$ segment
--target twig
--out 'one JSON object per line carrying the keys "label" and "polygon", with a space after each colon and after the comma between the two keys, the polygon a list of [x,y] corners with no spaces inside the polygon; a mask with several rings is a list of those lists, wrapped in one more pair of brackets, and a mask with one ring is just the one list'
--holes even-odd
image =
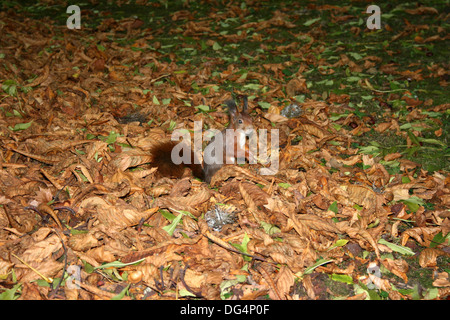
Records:
{"label": "twig", "polygon": [[385,90],[379,90],[374,88],[367,79],[365,79],[365,83],[367,87],[368,88],[373,91],[381,93],[387,93],[399,91],[408,91],[408,89],[401,89]]}
{"label": "twig", "polygon": [[150,83],[153,83],[163,78],[170,76],[170,74],[164,74],[160,76],[151,80]]}
{"label": "twig", "polygon": [[72,182],[75,178],[76,177],[72,176],[71,177],[64,186],[60,188],[52,198],[52,200],[57,201],[59,200],[59,195],[64,189],[65,188],[66,188],[68,184]]}
{"label": "twig", "polygon": [[54,297],[56,294],[64,278],[65,273],[66,273],[68,257],[67,253],[67,249],[61,236],[59,230],[55,229],[54,229],[61,242],[64,252],[64,265],[60,281],[58,283],[50,292],[48,296],[50,298]]}
{"label": "twig", "polygon": [[74,217],[76,215],[76,211],[72,208],[68,206],[55,206],[54,209],[59,211],[61,210],[65,210],[69,211]]}
{"label": "twig", "polygon": [[[92,285],[86,284],[88,283],[83,283],[77,280],[75,280],[74,283],[75,284],[88,291],[96,295],[105,297],[109,299],[110,299],[114,298],[117,294],[102,290]],[[131,300],[131,298],[127,296],[125,296],[121,299],[124,300]]]}
{"label": "twig", "polygon": [[24,208],[26,209],[30,209],[36,212],[43,217],[42,213],[45,213],[51,216],[55,221],[60,229],[62,230],[64,229],[58,217],[52,208],[50,207],[46,204],[42,203],[38,207],[32,206],[28,206]]}
{"label": "twig", "polygon": [[269,261],[264,258],[254,255],[242,252],[232,247],[227,243],[219,238],[218,238],[207,232],[207,234],[203,234],[207,239],[213,242],[223,248],[233,252],[239,254],[253,258],[253,259],[269,263],[274,264],[273,262]]}
{"label": "twig", "polygon": [[187,264],[185,267],[185,268],[180,271],[180,279],[186,290],[195,295],[195,297],[200,298],[204,298],[201,292],[197,292],[190,288],[186,283],[184,279],[186,270],[187,270],[188,266]]}

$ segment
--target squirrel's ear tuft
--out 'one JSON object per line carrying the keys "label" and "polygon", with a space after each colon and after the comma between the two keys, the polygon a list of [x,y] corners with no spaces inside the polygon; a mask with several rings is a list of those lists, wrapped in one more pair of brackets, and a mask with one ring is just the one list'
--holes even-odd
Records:
{"label": "squirrel's ear tuft", "polygon": [[235,114],[237,111],[237,106],[235,101],[233,100],[229,100],[225,101],[225,103],[230,113],[231,114]]}
{"label": "squirrel's ear tuft", "polygon": [[248,98],[245,94],[245,96],[243,96],[243,112],[245,113],[247,112],[248,104]]}

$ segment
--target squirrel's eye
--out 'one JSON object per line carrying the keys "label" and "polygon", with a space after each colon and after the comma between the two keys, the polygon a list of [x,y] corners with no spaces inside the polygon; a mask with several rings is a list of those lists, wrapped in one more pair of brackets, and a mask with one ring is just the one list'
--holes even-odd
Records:
{"label": "squirrel's eye", "polygon": [[243,120],[241,119],[239,119],[238,123],[241,124],[243,123]]}

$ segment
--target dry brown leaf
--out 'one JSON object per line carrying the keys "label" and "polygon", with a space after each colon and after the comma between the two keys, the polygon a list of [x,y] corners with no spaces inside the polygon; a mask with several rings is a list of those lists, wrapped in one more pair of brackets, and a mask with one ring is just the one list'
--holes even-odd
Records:
{"label": "dry brown leaf", "polygon": [[158,267],[154,265],[146,263],[142,264],[141,264],[136,267],[137,271],[143,272],[142,273],[142,280],[154,288],[155,280],[160,278]]}
{"label": "dry brown leaf", "polygon": [[369,168],[366,172],[369,182],[371,182],[373,186],[374,185],[379,188],[384,186],[388,184],[390,177],[389,173],[387,171],[384,166],[379,163],[375,163],[374,165]]}
{"label": "dry brown leaf", "polygon": [[202,188],[193,194],[186,197],[161,197],[156,200],[155,205],[161,208],[167,208],[175,211],[179,211],[181,210],[189,212],[195,216],[198,216],[202,213],[198,210],[201,205],[210,199],[211,195],[210,191],[206,188]]}
{"label": "dry brown leaf", "polygon": [[15,264],[6,261],[0,258],[0,279],[5,279],[9,273],[11,269],[14,265]]}
{"label": "dry brown leaf", "polygon": [[405,9],[406,12],[413,15],[434,14],[439,14],[438,10],[432,7],[428,7],[420,6],[420,7],[413,9]]}
{"label": "dry brown leaf", "polygon": [[45,259],[49,258],[55,252],[62,248],[61,240],[59,238],[55,233],[45,239],[37,242],[21,254],[21,258],[26,262],[32,262],[37,263],[41,262]]}
{"label": "dry brown leaf", "polygon": [[314,289],[314,287],[311,280],[311,276],[309,275],[307,275],[303,277],[302,284],[305,289],[308,296],[311,300],[316,300],[316,295]]}
{"label": "dry brown leaf", "polygon": [[65,296],[67,300],[78,300],[80,296],[80,291],[76,286],[72,287],[70,287],[66,285],[63,289],[64,289]]}
{"label": "dry brown leaf", "polygon": [[200,288],[204,286],[206,282],[207,276],[208,275],[202,272],[197,272],[190,269],[187,269],[185,273],[184,279],[187,285],[191,288]]}
{"label": "dry brown leaf", "polygon": [[241,178],[243,177],[260,184],[267,185],[271,184],[266,180],[261,177],[261,176],[253,174],[250,170],[234,165],[225,165],[213,176],[210,185],[213,186],[217,185],[219,181],[224,181],[232,177],[237,177]]}
{"label": "dry brown leaf", "polygon": [[279,114],[271,113],[266,113],[265,115],[264,113],[264,118],[265,118],[271,122],[274,123],[282,123],[288,121],[289,119],[284,116],[283,116]]}
{"label": "dry brown leaf", "polygon": [[441,231],[441,227],[415,227],[417,228],[412,228],[405,230],[402,234],[402,239],[401,243],[403,247],[407,242],[410,237],[414,238],[417,241],[423,246],[428,247],[431,243],[431,242],[435,235]]}
{"label": "dry brown leaf", "polygon": [[449,275],[448,272],[441,272],[437,274],[437,277],[432,284],[436,287],[450,287]]}
{"label": "dry brown leaf", "polygon": [[386,131],[387,130],[391,128],[392,123],[390,122],[387,122],[378,124],[377,125],[374,129],[376,131],[381,133]]}
{"label": "dry brown leaf", "polygon": [[[47,63],[43,68],[42,72],[34,81],[29,84],[28,85],[32,87],[38,86],[48,79],[50,72],[49,66]],[[32,41],[34,40],[29,39],[28,42]],[[42,41],[46,42],[46,40],[40,40]],[[25,39],[23,36],[22,39]]]}
{"label": "dry brown leaf", "polygon": [[294,274],[285,266],[283,266],[280,270],[275,280],[276,286],[277,284],[278,291],[285,299],[289,297],[289,292],[290,294],[291,288],[295,282]]}
{"label": "dry brown leaf", "polygon": [[399,277],[406,283],[408,283],[408,278],[406,274],[408,271],[409,267],[408,263],[405,260],[399,259],[394,260],[387,258],[384,259],[380,261],[383,265],[385,267],[392,273]]}
{"label": "dry brown leaf", "polygon": [[243,285],[242,287],[243,293],[242,300],[258,300],[258,298],[262,297],[268,294],[268,290],[267,286],[261,285]]}
{"label": "dry brown leaf", "polygon": [[297,95],[302,93],[306,93],[309,91],[306,84],[306,79],[299,77],[301,78],[296,79],[292,79],[287,83],[286,88],[286,92],[289,97],[293,97]]}
{"label": "dry brown leaf", "polygon": [[85,251],[90,249],[99,245],[100,243],[97,239],[93,234],[92,232],[87,232],[89,233],[85,233],[73,234],[69,239],[68,246],[77,251]]}
{"label": "dry brown leaf", "polygon": [[123,171],[129,168],[136,167],[143,164],[148,163],[152,160],[151,154],[146,154],[138,150],[131,149],[127,151],[117,154],[115,158],[110,161],[108,165],[111,171],[116,171],[116,169]]}
{"label": "dry brown leaf", "polygon": [[267,198],[267,204],[264,205],[264,207],[273,212],[281,212],[287,216],[292,213],[293,214],[295,210],[295,205],[291,203],[283,202],[279,197],[275,196]]}
{"label": "dry brown leaf", "polygon": [[357,155],[350,157],[346,159],[337,159],[338,162],[343,164],[347,166],[352,166],[361,161],[361,155]]}
{"label": "dry brown leaf", "polygon": [[109,251],[105,249],[105,246],[101,246],[96,248],[90,249],[86,252],[86,255],[94,259],[100,263],[106,263],[115,261],[117,259],[114,254]]}
{"label": "dry brown leaf", "polygon": [[354,238],[358,238],[360,237],[365,240],[371,245],[375,252],[378,258],[379,257],[380,257],[378,246],[375,240],[372,236],[366,229],[356,228],[349,226],[347,221],[343,221],[335,224],[339,228],[339,232],[345,233],[349,235],[350,237]]}
{"label": "dry brown leaf", "polygon": [[149,209],[143,212],[139,212],[133,207],[121,201],[119,201],[114,205],[99,197],[91,197],[81,202],[80,206],[80,210],[95,210],[97,219],[106,226],[115,226],[122,228],[137,225],[141,219],[145,220],[156,212],[159,208],[155,208]]}
{"label": "dry brown leaf", "polygon": [[164,242],[158,244],[151,248],[140,251],[136,251],[129,254],[122,258],[122,262],[126,263],[139,260],[154,254],[155,253],[161,253],[170,250],[166,249],[171,246],[178,250],[184,250],[184,248],[198,243],[201,238],[202,237],[198,236],[193,238],[187,238],[171,239]]}
{"label": "dry brown leaf", "polygon": [[375,209],[377,206],[377,196],[375,192],[371,189],[365,186],[348,184],[343,188],[347,190],[349,196],[349,200],[353,202],[366,208],[371,208]]}
{"label": "dry brown leaf", "polygon": [[395,153],[391,153],[386,155],[384,158],[385,161],[392,161],[401,157],[403,156],[399,153],[397,152]]}
{"label": "dry brown leaf", "polygon": [[49,258],[36,262],[30,262],[29,265],[35,269],[33,270],[26,266],[22,265],[15,265],[21,270],[18,270],[17,275],[18,279],[23,283],[30,282],[34,280],[42,279],[41,275],[42,275],[48,278],[53,278],[58,272],[62,270],[64,264],[56,261],[50,258]]}
{"label": "dry brown leaf", "polygon": [[269,195],[265,192],[259,187],[255,184],[246,182],[242,182],[240,183],[239,184],[239,190],[243,197],[243,198],[247,205],[249,209],[256,210],[258,205],[259,206],[267,204],[268,198],[269,200]]}
{"label": "dry brown leaf", "polygon": [[325,129],[324,131],[323,126],[320,125],[311,121],[305,119],[301,119],[301,121],[299,124],[299,129],[308,133],[320,139],[324,139],[325,137],[329,136],[329,134]]}
{"label": "dry brown leaf", "polygon": [[26,283],[23,283],[22,293],[19,299],[20,300],[43,300],[46,294],[40,291],[45,291],[36,283],[30,283],[24,282]]}
{"label": "dry brown leaf", "polygon": [[422,268],[427,268],[436,267],[437,259],[437,257],[443,255],[450,258],[450,254],[442,250],[434,248],[427,248],[423,250],[422,251],[419,256],[419,263]]}

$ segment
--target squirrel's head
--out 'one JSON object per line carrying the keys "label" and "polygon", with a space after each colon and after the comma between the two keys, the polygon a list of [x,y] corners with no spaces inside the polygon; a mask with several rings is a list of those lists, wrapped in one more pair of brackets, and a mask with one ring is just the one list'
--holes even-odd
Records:
{"label": "squirrel's head", "polygon": [[248,106],[248,101],[246,96],[244,96],[243,101],[243,105],[242,112],[239,112],[235,100],[230,100],[226,101],[226,104],[230,113],[230,124],[229,128],[234,129],[239,129],[244,131],[246,135],[251,135],[253,132],[253,121],[251,117],[247,112]]}

